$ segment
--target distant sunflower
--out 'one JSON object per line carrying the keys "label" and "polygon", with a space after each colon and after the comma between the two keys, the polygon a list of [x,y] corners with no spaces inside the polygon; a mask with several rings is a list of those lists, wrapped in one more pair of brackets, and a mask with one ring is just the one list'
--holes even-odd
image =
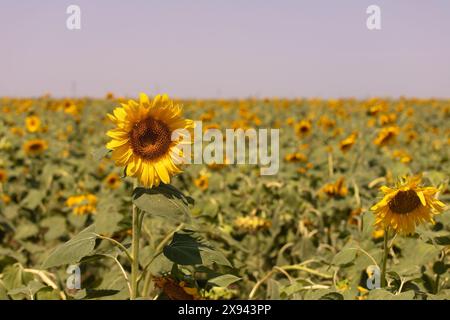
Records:
{"label": "distant sunflower", "polygon": [[45,140],[39,139],[35,139],[27,141],[23,144],[23,148],[26,154],[30,156],[34,156],[42,154],[47,148],[48,150],[48,144]]}
{"label": "distant sunflower", "polygon": [[310,121],[306,120],[303,120],[301,121],[295,125],[295,131],[298,136],[302,137],[307,135],[311,133],[312,127],[312,125]]}
{"label": "distant sunflower", "polygon": [[443,211],[446,205],[436,198],[439,189],[433,187],[424,187],[420,186],[421,180],[421,176],[412,176],[404,179],[398,183],[393,189],[386,186],[381,187],[380,190],[384,195],[383,199],[370,209],[375,212],[376,217],[375,226],[379,228],[385,229],[389,227],[398,233],[403,234],[409,234],[414,233],[416,225],[427,222],[434,223],[433,216]]}
{"label": "distant sunflower", "polygon": [[356,142],[357,137],[357,133],[352,133],[352,134],[340,142],[339,145],[340,150],[345,153],[345,152],[349,151]]}
{"label": "distant sunflower", "polygon": [[200,172],[200,173],[199,177],[194,180],[194,184],[201,190],[204,191],[208,189],[209,185],[209,174],[205,172]]}
{"label": "distant sunflower", "polygon": [[25,122],[27,130],[31,133],[37,132],[39,129],[41,125],[41,121],[39,117],[35,115],[31,115],[31,116],[26,117]]}
{"label": "distant sunflower", "polygon": [[348,193],[348,189],[345,185],[345,179],[346,178],[342,177],[337,180],[337,181],[333,183],[329,183],[323,186],[321,190],[330,197],[345,197]]}
{"label": "distant sunflower", "polygon": [[172,133],[177,129],[193,129],[193,121],[181,118],[182,109],[171,101],[167,95],[158,95],[150,102],[146,94],[141,94],[139,103],[132,100],[113,111],[113,115],[108,114],[109,118],[117,127],[106,134],[113,139],[105,146],[112,151],[112,157],[117,166],[126,166],[126,175],[137,177],[145,187],[157,186],[162,182],[166,184],[170,183],[170,177],[182,171],[176,166],[176,160],[179,159],[182,151],[179,147],[180,141],[172,141]]}
{"label": "distant sunflower", "polygon": [[294,153],[291,153],[286,155],[285,157],[285,161],[290,162],[305,162],[307,161],[307,157],[303,154],[298,152]]}
{"label": "distant sunflower", "polygon": [[389,126],[391,127],[386,127],[381,129],[374,141],[374,144],[380,147],[387,145],[393,142],[400,132],[400,129],[396,126]]}
{"label": "distant sunflower", "polygon": [[113,190],[118,188],[121,184],[121,180],[119,175],[116,173],[111,173],[105,178],[104,182],[108,188],[113,189]]}
{"label": "distant sunflower", "polygon": [[3,183],[7,181],[7,174],[5,170],[1,169],[0,170],[0,183]]}
{"label": "distant sunflower", "polygon": [[69,197],[66,201],[66,206],[73,210],[74,215],[96,214],[97,198],[95,195],[91,194],[87,194],[83,195],[78,195]]}

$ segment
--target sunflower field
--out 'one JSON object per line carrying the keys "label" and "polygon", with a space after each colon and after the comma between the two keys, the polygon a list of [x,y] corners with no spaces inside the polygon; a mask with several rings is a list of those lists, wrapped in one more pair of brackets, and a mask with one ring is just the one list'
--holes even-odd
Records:
{"label": "sunflower field", "polygon": [[[447,209],[450,202],[450,100],[416,99],[305,99],[171,100],[166,96],[149,97],[142,95],[137,99],[116,98],[111,92],[103,99],[57,99],[47,96],[32,99],[0,98],[0,299],[22,300],[69,299],[354,299],[450,299],[450,216]],[[265,128],[279,129],[279,170],[277,174],[262,176],[258,165],[239,165],[232,163],[175,165],[170,158],[178,152],[177,145],[167,143],[170,132],[176,128],[192,128],[192,120],[202,121],[203,130]]]}

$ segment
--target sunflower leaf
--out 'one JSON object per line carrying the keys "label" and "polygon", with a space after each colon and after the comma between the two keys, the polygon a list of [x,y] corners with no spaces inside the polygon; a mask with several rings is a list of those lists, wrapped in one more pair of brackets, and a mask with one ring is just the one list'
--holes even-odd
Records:
{"label": "sunflower leaf", "polygon": [[179,223],[183,222],[186,223],[190,223],[189,204],[193,203],[192,198],[188,197],[172,186],[168,185],[161,185],[153,189],[136,188],[133,193],[133,202],[138,208],[151,216],[160,217],[164,219],[168,219]]}
{"label": "sunflower leaf", "polygon": [[231,266],[230,262],[225,257],[221,252],[215,250],[205,241],[194,235],[193,231],[187,231],[183,232],[179,232],[175,233],[170,244],[163,248],[163,253],[168,259],[177,264],[182,265],[201,265],[199,264],[207,265],[215,263],[220,265]]}
{"label": "sunflower leaf", "polygon": [[44,262],[42,268],[47,269],[52,267],[59,266],[74,263],[78,263],[82,258],[89,255],[93,252],[95,245],[96,235],[93,231],[95,230],[95,225],[92,225],[82,231],[77,235],[70,240],[58,247],[48,256]]}

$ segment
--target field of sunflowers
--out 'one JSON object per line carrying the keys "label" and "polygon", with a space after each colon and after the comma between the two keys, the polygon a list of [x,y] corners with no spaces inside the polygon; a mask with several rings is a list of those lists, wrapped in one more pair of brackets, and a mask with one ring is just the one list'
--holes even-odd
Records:
{"label": "field of sunflowers", "polygon": [[[165,96],[148,97],[144,95],[131,101],[109,94],[103,99],[56,99],[48,96],[32,99],[0,98],[0,299],[360,299],[450,299],[449,251],[450,241],[450,215],[446,207],[450,202],[450,100],[414,99],[307,99],[171,100]],[[275,175],[262,176],[257,165],[220,164],[175,166],[168,155],[174,146],[164,145],[168,134],[174,127],[190,127],[186,119],[202,121],[203,129],[276,128],[280,129],[279,172]]]}

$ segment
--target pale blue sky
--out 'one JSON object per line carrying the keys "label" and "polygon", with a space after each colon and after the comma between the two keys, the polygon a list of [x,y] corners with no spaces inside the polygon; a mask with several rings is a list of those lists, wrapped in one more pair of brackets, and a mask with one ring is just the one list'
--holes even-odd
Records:
{"label": "pale blue sky", "polygon": [[[225,0],[160,1],[138,0],[121,1],[115,0],[0,0],[0,95],[32,96],[50,92],[55,96],[72,95],[104,96],[108,90],[120,95],[136,96],[141,90],[150,94],[165,92],[178,97],[215,97],[280,96],[284,97],[305,96],[340,97],[345,96],[367,97],[376,95],[389,96],[450,97],[450,0],[387,0],[383,1],[349,0],[291,0]],[[82,28],[79,32],[66,30],[66,7],[71,4],[80,5],[82,13]],[[382,12],[382,31],[369,31],[366,27],[366,8],[371,4],[380,5]]]}

